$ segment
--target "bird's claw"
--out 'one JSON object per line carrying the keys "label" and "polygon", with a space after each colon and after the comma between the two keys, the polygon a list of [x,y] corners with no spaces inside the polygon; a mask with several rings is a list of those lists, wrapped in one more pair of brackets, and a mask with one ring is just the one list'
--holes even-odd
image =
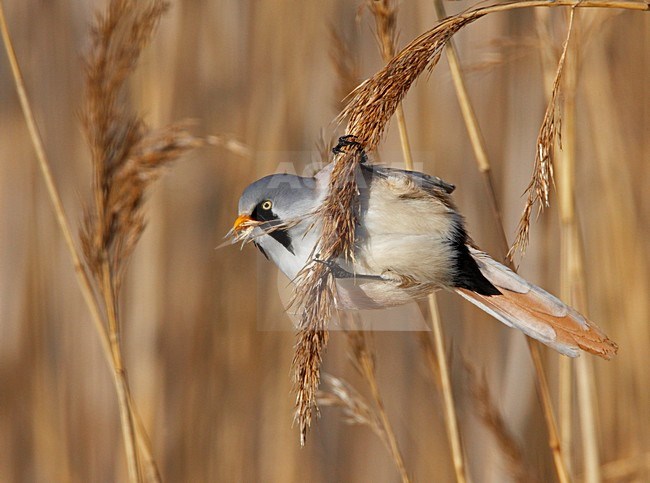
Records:
{"label": "bird's claw", "polygon": [[385,279],[381,276],[377,275],[362,274],[352,273],[339,266],[335,261],[331,260],[324,260],[316,258],[313,260],[326,266],[329,270],[332,275],[337,279],[344,279],[367,280],[382,281]]}
{"label": "bird's claw", "polygon": [[354,276],[348,272],[335,263],[333,260],[326,260],[315,258],[314,261],[322,264],[329,269],[330,273],[336,278],[350,278]]}
{"label": "bird's claw", "polygon": [[361,158],[360,162],[365,164],[368,159],[363,145],[357,141],[357,136],[350,134],[342,136],[338,138],[338,143],[332,150],[333,154],[337,155],[343,153],[343,147],[352,147],[360,154]]}

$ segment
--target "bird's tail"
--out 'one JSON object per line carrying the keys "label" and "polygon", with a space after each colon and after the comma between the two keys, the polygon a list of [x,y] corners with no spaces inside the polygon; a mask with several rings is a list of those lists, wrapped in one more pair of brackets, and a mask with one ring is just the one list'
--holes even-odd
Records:
{"label": "bird's tail", "polygon": [[595,324],[551,294],[525,280],[509,269],[478,250],[469,248],[483,275],[500,291],[502,295],[482,295],[459,287],[456,292],[506,325],[520,329],[527,335],[551,347],[561,353],[573,357],[578,357],[580,348],[608,360],[616,353],[618,348]]}

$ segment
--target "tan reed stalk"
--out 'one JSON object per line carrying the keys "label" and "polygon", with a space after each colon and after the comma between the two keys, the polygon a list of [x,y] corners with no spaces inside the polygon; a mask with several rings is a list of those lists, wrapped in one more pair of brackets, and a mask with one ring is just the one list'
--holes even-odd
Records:
{"label": "tan reed stalk", "polygon": [[[457,482],[462,483],[466,482],[466,469],[457,418],[453,393],[447,361],[441,319],[435,294],[428,295],[428,304],[431,317],[433,339],[435,350],[435,355],[440,378],[444,404],[444,419],[451,450],[453,465]],[[390,0],[368,0],[368,6],[374,17],[383,60],[387,63],[395,56],[397,6]],[[406,169],[413,170],[413,160],[402,103],[397,106],[395,112]]]}
{"label": "tan reed stalk", "polygon": [[65,243],[72,260],[78,284],[84,299],[89,309],[108,363],[112,365],[111,351],[107,333],[101,318],[99,308],[94,297],[90,282],[81,262],[81,258],[73,240],[71,228],[63,209],[63,205],[50,168],[50,164],[44,149],[42,139],[36,123],[13,46],[6,22],[2,0],[0,0],[0,27],[5,47],[9,60],[20,103],[39,165],[57,221],[63,235]]}
{"label": "tan reed stalk", "polygon": [[[561,117],[555,119],[556,105],[557,102],[569,44],[573,30],[573,24],[575,9],[571,9],[571,13],[565,41],[554,79],[553,86],[545,116],[538,140],[538,153],[546,153],[541,155],[543,162],[547,163],[547,167],[552,181],[552,166],[554,145],[558,136],[559,139]],[[567,457],[562,455],[560,441],[553,419],[552,429],[549,433],[549,438],[560,480],[568,478],[568,472],[566,468]],[[547,392],[544,398],[549,408],[549,412],[547,416],[547,423],[553,416],[552,408],[550,398]],[[538,353],[535,359],[537,364],[542,367],[541,359]],[[548,205],[548,185],[544,196]],[[553,441],[557,441],[557,446],[553,445]],[[571,141],[575,138],[572,132]],[[517,240],[512,248],[518,244]],[[549,422],[549,430],[552,426]],[[539,159],[540,158],[536,158],[536,164]]]}
{"label": "tan reed stalk", "polygon": [[118,397],[126,455],[130,481],[141,481],[138,469],[134,431],[129,403],[129,392],[124,371],[114,358],[115,354],[110,338],[102,321],[99,307],[93,293],[89,278],[83,267],[79,254],[73,240],[70,226],[64,211],[60,196],[56,187],[42,141],[24,85],[18,62],[13,47],[6,22],[3,4],[0,0],[0,26],[5,47],[10,63],[19,98],[32,143],[36,152],[39,164],[58,223],[71,256],[77,280],[84,299],[91,313],[92,319],[99,335],[104,354],[112,369],[113,379]]}
{"label": "tan reed stalk", "polygon": [[432,339],[426,332],[419,332],[420,345],[423,352],[432,377],[433,384],[441,391],[441,382],[440,371],[436,354]]}
{"label": "tan reed stalk", "polygon": [[143,461],[143,474],[145,481],[149,481],[154,483],[158,483],[162,482],[162,478],[152,452],[152,445],[145,426],[141,418],[129,392],[129,400],[128,401],[135,430],[135,435],[137,440],[138,448],[141,453],[140,457]]}
{"label": "tan reed stalk", "polygon": [[123,364],[122,357],[120,330],[117,314],[116,303],[108,260],[104,260],[102,264],[102,275],[104,280],[102,293],[104,297],[104,301],[108,323],[109,340],[113,357],[114,372],[119,375],[116,387],[118,397],[120,416],[122,423],[129,475],[131,481],[142,481],[142,470],[137,449],[137,440],[133,414],[131,412],[132,399],[131,399],[126,370]]}
{"label": "tan reed stalk", "polygon": [[[482,174],[496,223],[500,233],[501,248],[504,255],[509,252],[507,239],[491,172],[491,166],[481,131],[467,92],[458,57],[453,41],[450,40],[446,45],[446,52],[462,113],[470,138],[477,162],[477,167]],[[529,338],[526,338],[537,375],[536,381],[549,436],[549,443],[560,482],[568,481],[568,474],[561,451],[550,395],[539,350],[539,343]],[[439,18],[446,18],[446,13],[441,0],[435,0],[434,4]],[[514,271],[513,263],[508,263]]]}
{"label": "tan reed stalk", "polygon": [[[563,149],[560,157],[558,183],[558,201],[561,225],[562,275],[562,297],[583,313],[587,312],[583,261],[584,257],[579,237],[575,204],[576,126],[576,110],[575,99],[579,66],[578,43],[574,40],[568,50],[563,89],[564,99],[562,108],[564,132],[562,138]],[[599,456],[595,417],[595,403],[591,389],[595,383],[591,369],[590,359],[583,357],[576,362],[576,376],[584,466],[584,482],[595,483],[601,480]],[[572,379],[570,369],[573,364],[564,364],[564,377],[569,379],[563,383],[570,387]],[[572,8],[569,23],[569,30],[574,23],[575,10]],[[571,418],[569,414],[567,425],[571,426]]]}
{"label": "tan reed stalk", "polygon": [[[583,313],[586,307],[578,305],[574,291],[582,282],[581,256],[578,245],[575,203],[576,125],[576,108],[575,101],[579,63],[577,46],[580,44],[576,40],[568,50],[568,62],[565,70],[563,90],[562,117],[563,121],[562,148],[559,158],[557,183],[560,220],[561,254],[561,297]],[[560,358],[560,387],[566,394],[560,394],[561,410],[566,412],[563,418],[562,432],[568,448],[573,448],[573,436],[572,432],[573,418],[572,412],[574,369],[579,370],[572,359]],[[587,453],[590,442],[583,440],[583,451]],[[584,427],[586,414],[580,415],[580,425]],[[588,475],[593,473],[593,467],[590,471],[585,457],[585,468]],[[582,370],[580,375],[576,374],[576,378],[584,379],[585,374]],[[571,465],[571,452],[565,456]],[[588,478],[584,481],[593,482],[593,479]],[[590,417],[587,422],[593,423]],[[594,412],[588,409],[590,415]],[[579,403],[583,402],[581,397]],[[596,468],[596,473],[600,470]]]}
{"label": "tan reed stalk", "polygon": [[465,460],[462,447],[455,408],[455,406],[446,355],[439,312],[437,304],[437,298],[433,295],[428,295],[428,302],[432,320],[433,336],[436,358],[440,372],[440,378],[445,410],[445,422],[450,443],[455,474],[458,482],[462,483],[467,481]]}
{"label": "tan reed stalk", "polygon": [[585,473],[584,481],[588,483],[596,483],[601,481],[601,471],[597,429],[597,411],[596,398],[594,392],[594,387],[595,379],[593,375],[593,368],[592,359],[585,357],[581,357],[576,363],[576,380],[580,420],[581,436],[583,448],[584,469]]}
{"label": "tan reed stalk", "polygon": [[568,473],[563,456],[552,404],[548,383],[545,373],[538,342],[533,339],[526,337],[527,341],[537,376],[536,380],[536,384],[541,401],[544,416],[548,432],[548,443],[552,453],[555,467],[560,483],[569,483],[571,480]]}
{"label": "tan reed stalk", "polygon": [[[573,387],[574,359],[561,357],[558,360],[558,403],[560,442],[565,463],[568,473],[572,475],[573,429]],[[552,92],[557,69],[554,49],[549,47],[553,45],[552,37],[549,28],[552,24],[549,10],[537,9],[536,14],[537,33],[541,50],[544,84],[546,91]],[[560,177],[567,179],[567,174],[563,172],[565,168],[565,157],[573,156],[573,147],[574,137],[570,132],[570,126],[572,122],[573,109],[566,109],[569,99],[565,97],[565,103],[562,111],[565,125],[565,140],[563,150],[559,153],[561,162],[559,165]],[[569,301],[571,297],[567,295],[568,285],[568,271],[560,270],[560,292],[563,299]],[[563,203],[561,198],[565,195],[565,183],[559,182],[558,191],[560,210]],[[568,251],[562,245],[560,256],[560,263],[563,268],[568,262],[566,258]],[[570,59],[565,80],[570,76],[575,59],[571,58],[573,48],[567,52]],[[574,95],[570,86],[565,81],[566,96],[570,97]],[[561,243],[565,244],[566,238],[561,236]]]}

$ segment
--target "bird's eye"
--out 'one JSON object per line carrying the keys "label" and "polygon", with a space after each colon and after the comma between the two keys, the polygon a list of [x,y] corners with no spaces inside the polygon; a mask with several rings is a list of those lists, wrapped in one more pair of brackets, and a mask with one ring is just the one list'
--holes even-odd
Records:
{"label": "bird's eye", "polygon": [[272,202],[270,200],[266,200],[262,202],[261,207],[263,210],[267,211],[271,210],[272,206]]}

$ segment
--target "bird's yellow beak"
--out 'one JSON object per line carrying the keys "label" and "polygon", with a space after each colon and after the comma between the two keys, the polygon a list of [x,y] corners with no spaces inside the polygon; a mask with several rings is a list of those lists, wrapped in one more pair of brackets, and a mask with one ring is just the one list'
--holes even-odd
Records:
{"label": "bird's yellow beak", "polygon": [[241,225],[243,225],[252,221],[253,221],[251,217],[248,215],[240,215],[235,221],[232,229],[235,233],[236,232],[244,227]]}

